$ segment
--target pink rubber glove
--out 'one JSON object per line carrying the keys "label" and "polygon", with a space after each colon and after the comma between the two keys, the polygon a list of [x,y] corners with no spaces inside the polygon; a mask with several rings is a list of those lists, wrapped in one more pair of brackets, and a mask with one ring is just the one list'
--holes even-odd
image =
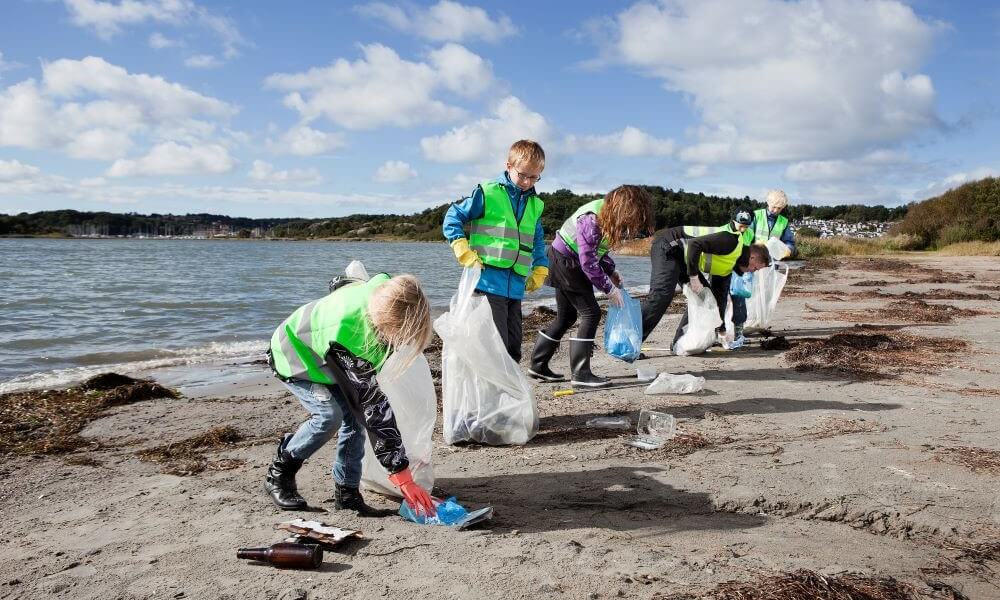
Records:
{"label": "pink rubber glove", "polygon": [[413,480],[410,470],[408,468],[388,476],[388,478],[391,483],[399,488],[404,497],[416,514],[428,517],[436,515],[436,508],[430,495]]}

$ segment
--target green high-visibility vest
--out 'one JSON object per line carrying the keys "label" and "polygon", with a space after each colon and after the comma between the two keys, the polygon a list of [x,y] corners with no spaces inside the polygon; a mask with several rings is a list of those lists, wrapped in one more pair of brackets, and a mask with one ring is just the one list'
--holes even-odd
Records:
{"label": "green high-visibility vest", "polygon": [[[605,199],[601,198],[584,204],[580,207],[567,219],[564,222],[558,231],[558,234],[570,249],[579,254],[578,246],[576,241],[577,225],[577,220],[582,216],[589,213],[599,215]],[[602,257],[609,252],[608,242],[606,238],[602,237],[599,244],[598,251],[598,256]]]}
{"label": "green high-visibility vest", "polygon": [[769,230],[767,217],[768,213],[766,209],[758,209],[754,211],[755,224],[754,235],[756,240],[763,244],[771,237],[776,237],[780,239],[788,224],[788,218],[780,214],[776,217],[774,226]]}
{"label": "green high-visibility vest", "polygon": [[[741,234],[733,229],[728,224],[724,226],[684,226],[683,231],[687,236],[698,237],[719,232],[727,232],[741,239],[741,243],[737,243],[733,251],[725,255],[715,255],[702,252],[699,261],[699,270],[712,275],[723,276],[731,274],[736,263],[740,257],[744,246]],[[682,240],[686,259],[688,254],[688,239]]]}
{"label": "green high-visibility vest", "polygon": [[353,283],[337,289],[329,295],[298,308],[273,333],[270,345],[274,369],[281,377],[301,379],[328,385],[335,383],[331,369],[326,365],[326,355],[333,343],[340,344],[354,355],[371,363],[377,371],[381,369],[388,355],[388,349],[379,339],[367,316],[367,307],[371,296],[375,289],[390,279],[389,275],[382,273],[376,275],[366,282]]}
{"label": "green high-visibility vest", "polygon": [[530,275],[533,260],[534,237],[537,225],[544,208],[544,202],[535,194],[528,198],[520,222],[516,218],[510,197],[505,187],[497,181],[488,181],[480,184],[484,194],[484,216],[471,222],[469,241],[472,249],[477,252],[484,265],[503,269],[512,268],[515,273],[523,277]]}

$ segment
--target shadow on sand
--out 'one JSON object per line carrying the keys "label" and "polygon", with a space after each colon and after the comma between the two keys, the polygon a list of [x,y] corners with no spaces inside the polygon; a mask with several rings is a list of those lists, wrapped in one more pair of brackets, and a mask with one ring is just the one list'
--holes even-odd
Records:
{"label": "shadow on sand", "polygon": [[762,525],[766,519],[755,516],[716,512],[709,494],[680,490],[662,482],[656,477],[667,472],[662,467],[639,466],[635,467],[610,467],[587,470],[439,479],[436,484],[472,506],[493,505],[496,513],[486,527],[497,533],[516,529],[525,532],[537,532],[593,528],[621,531],[645,530],[651,535],[682,531],[745,529]]}

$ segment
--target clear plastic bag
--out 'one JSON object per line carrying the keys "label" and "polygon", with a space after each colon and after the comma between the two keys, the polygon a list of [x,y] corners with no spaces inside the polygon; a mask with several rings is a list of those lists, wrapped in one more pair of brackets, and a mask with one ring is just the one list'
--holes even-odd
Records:
{"label": "clear plastic bag", "polygon": [[704,377],[696,376],[689,374],[682,374],[676,375],[668,373],[662,373],[646,388],[644,393],[648,395],[665,394],[689,394],[701,391],[704,387],[706,381]]}
{"label": "clear plastic bag", "polygon": [[747,303],[747,320],[744,328],[765,329],[770,327],[778,300],[787,280],[788,272],[787,266],[774,265],[759,270],[755,272],[753,292]]}
{"label": "clear plastic bag", "polygon": [[700,295],[694,293],[687,283],[683,287],[683,292],[687,300],[687,306],[688,322],[681,337],[674,343],[674,352],[678,355],[689,355],[703,353],[714,344],[717,338],[716,329],[723,323],[719,315],[716,301],[710,290],[706,287]]}
{"label": "clear plastic bag", "polygon": [[[391,355],[377,377],[380,388],[386,396],[392,409],[403,440],[411,473],[415,481],[426,490],[431,490],[434,482],[432,456],[433,446],[432,437],[437,417],[436,394],[430,369],[425,357],[420,353],[408,368],[400,373],[399,365],[406,359],[407,349],[401,349]],[[388,473],[377,460],[369,437],[362,465],[362,486],[366,489],[388,496],[401,497],[399,490],[388,481]]]}
{"label": "clear plastic bag", "polygon": [[641,305],[639,301],[631,297],[626,290],[622,289],[623,306],[609,306],[604,333],[604,346],[608,354],[615,358],[631,363],[639,357],[642,339],[642,322]]}
{"label": "clear plastic bag", "polygon": [[771,237],[765,244],[771,256],[772,260],[779,261],[787,257],[791,254],[791,249],[777,238]]}
{"label": "clear plastic bag", "polygon": [[443,341],[442,358],[443,434],[445,442],[449,444],[466,441],[494,445],[525,444],[537,433],[539,421],[536,403],[529,382],[521,369],[509,356],[493,322],[487,298],[473,295],[480,276],[480,267],[465,268],[457,292],[452,298],[449,311],[435,320],[434,328]]}

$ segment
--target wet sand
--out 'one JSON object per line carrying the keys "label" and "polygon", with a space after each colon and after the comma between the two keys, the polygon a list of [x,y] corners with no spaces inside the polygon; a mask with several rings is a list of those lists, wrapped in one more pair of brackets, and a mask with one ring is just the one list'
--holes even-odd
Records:
{"label": "wet sand", "polygon": [[[644,396],[641,387],[552,398],[566,384],[535,384],[541,419],[541,433],[525,447],[446,446],[437,435],[435,451],[436,487],[473,507],[493,505],[497,516],[483,528],[467,531],[418,527],[399,518],[364,519],[332,510],[331,443],[305,464],[298,478],[300,490],[318,512],[282,513],[262,494],[261,483],[278,432],[295,428],[305,413],[263,367],[219,367],[217,384],[181,387],[182,398],[149,400],[114,408],[82,431],[94,444],[80,453],[61,456],[5,456],[0,467],[0,540],[0,598],[292,598],[297,588],[312,598],[666,598],[679,593],[708,594],[717,584],[806,569],[829,575],[845,571],[896,578],[929,597],[947,597],[949,586],[971,598],[1000,598],[1000,345],[999,294],[988,290],[989,298],[923,300],[981,312],[934,323],[911,322],[905,314],[881,311],[904,294],[944,289],[978,294],[1000,283],[997,259],[908,256],[898,259],[924,269],[915,272],[857,258],[842,268],[809,269],[788,278],[796,291],[781,299],[774,330],[792,344],[825,339],[859,323],[883,325],[885,333],[962,340],[968,347],[915,370],[892,368],[906,356],[885,352],[884,377],[860,377],[848,371],[792,369],[784,352],[761,350],[758,337],[745,349],[680,358],[653,351],[643,367],[705,376],[707,390],[691,396]],[[234,549],[280,541],[273,524],[298,516],[364,531],[365,539],[329,553],[320,572],[282,571],[237,560]],[[672,412],[683,435],[662,450],[644,451],[622,445],[622,433],[585,427],[593,416],[638,412],[642,407]],[[246,434],[245,440],[205,454],[214,467],[190,476],[165,473],[163,464],[140,460],[140,452],[228,426]],[[598,353],[593,370],[625,382],[635,377],[635,368]],[[650,347],[667,346],[680,315],[672,312],[649,338]],[[170,386],[187,379],[177,370],[158,373],[156,381]],[[552,361],[557,372],[569,370],[565,348]],[[943,283],[927,269],[963,276]],[[372,504],[393,509],[396,503],[369,494]],[[875,288],[891,297],[852,294]],[[851,286],[876,279],[882,286]]]}

